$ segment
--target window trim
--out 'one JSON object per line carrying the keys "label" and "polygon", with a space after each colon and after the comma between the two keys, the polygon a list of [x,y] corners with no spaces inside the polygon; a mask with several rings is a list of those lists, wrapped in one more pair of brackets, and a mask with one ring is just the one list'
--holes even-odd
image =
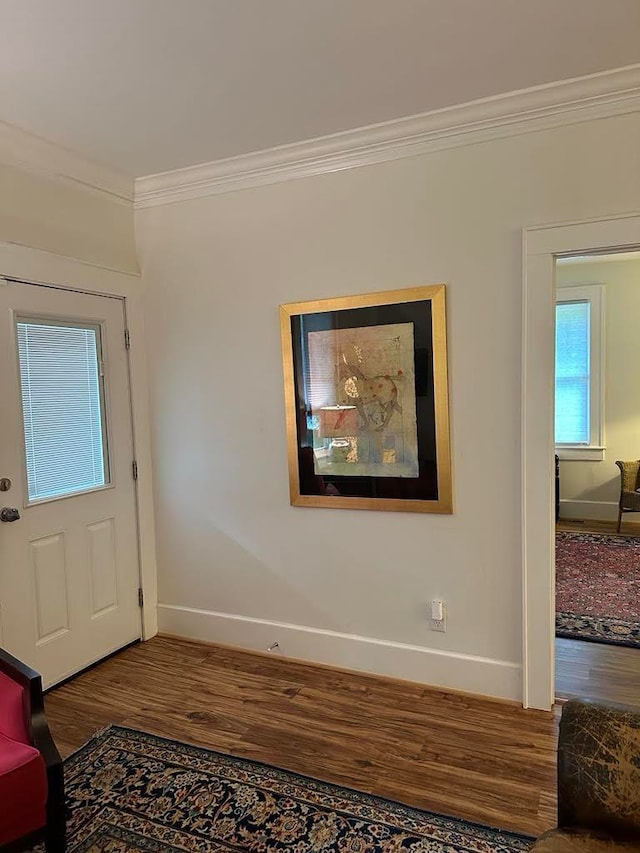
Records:
{"label": "window trim", "polygon": [[[557,287],[554,308],[554,331],[556,314],[555,307],[558,303],[577,302],[588,302],[590,306],[590,324],[589,397],[590,401],[589,414],[589,443],[555,443],[555,451],[560,460],[587,461],[604,461],[606,447],[604,429],[605,310],[605,286],[599,282],[592,284],[566,284]],[[555,390],[554,392],[554,412],[555,410]]]}

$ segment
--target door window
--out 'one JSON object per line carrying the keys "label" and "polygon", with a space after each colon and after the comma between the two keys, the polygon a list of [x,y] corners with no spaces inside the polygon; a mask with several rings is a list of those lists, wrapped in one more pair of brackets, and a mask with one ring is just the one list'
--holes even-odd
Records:
{"label": "door window", "polygon": [[96,489],[109,484],[109,472],[104,404],[104,383],[100,324],[18,317],[16,326],[23,415],[28,499],[30,503]]}

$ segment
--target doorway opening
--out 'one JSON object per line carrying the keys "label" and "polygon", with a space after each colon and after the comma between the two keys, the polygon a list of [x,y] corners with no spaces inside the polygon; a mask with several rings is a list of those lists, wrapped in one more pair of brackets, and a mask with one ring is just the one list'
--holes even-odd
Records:
{"label": "doorway opening", "polygon": [[550,711],[555,700],[555,563],[554,470],[554,399],[555,282],[556,260],[561,257],[636,251],[640,248],[640,214],[632,213],[576,222],[532,226],[523,230],[523,313],[522,388],[521,401],[522,423],[521,508],[522,530],[522,701],[524,707]]}
{"label": "doorway opening", "polygon": [[555,415],[554,422],[555,468],[555,694],[560,700],[577,696],[635,705],[640,701],[640,398],[635,367],[640,361],[640,339],[636,333],[640,310],[640,251],[565,256],[555,259]]}

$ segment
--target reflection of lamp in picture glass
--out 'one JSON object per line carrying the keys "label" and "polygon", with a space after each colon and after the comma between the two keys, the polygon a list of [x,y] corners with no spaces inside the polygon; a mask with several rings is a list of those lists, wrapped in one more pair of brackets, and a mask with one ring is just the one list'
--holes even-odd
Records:
{"label": "reflection of lamp in picture glass", "polygon": [[350,436],[357,432],[358,426],[358,414],[355,406],[349,405],[345,406],[337,405],[331,406],[322,406],[320,409],[320,437],[329,438],[344,436]]}

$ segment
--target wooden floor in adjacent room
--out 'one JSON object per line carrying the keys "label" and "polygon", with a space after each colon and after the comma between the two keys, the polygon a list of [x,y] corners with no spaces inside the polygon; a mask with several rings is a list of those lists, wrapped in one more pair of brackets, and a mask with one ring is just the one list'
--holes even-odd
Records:
{"label": "wooden floor in adjacent room", "polygon": [[430,689],[418,685],[288,661],[275,657],[161,637],[133,646],[46,695],[46,709],[55,740],[65,756],[83,744],[95,731],[112,722],[262,762],[421,808],[535,836],[555,823],[555,751],[557,722],[553,714],[523,710],[516,705]]}
{"label": "wooden floor in adjacent room", "polygon": [[617,533],[617,521],[604,521],[589,519],[559,519],[555,526],[558,531],[571,532],[583,532],[609,534],[627,536],[636,538],[640,536],[640,524],[634,520],[630,521],[629,518],[636,519],[635,515],[627,513],[623,515],[620,533]]}
{"label": "wooden floor in adjacent room", "polygon": [[557,638],[555,643],[556,655],[556,697],[560,699],[576,697],[592,699],[640,708],[640,648],[633,648],[561,638]]}

